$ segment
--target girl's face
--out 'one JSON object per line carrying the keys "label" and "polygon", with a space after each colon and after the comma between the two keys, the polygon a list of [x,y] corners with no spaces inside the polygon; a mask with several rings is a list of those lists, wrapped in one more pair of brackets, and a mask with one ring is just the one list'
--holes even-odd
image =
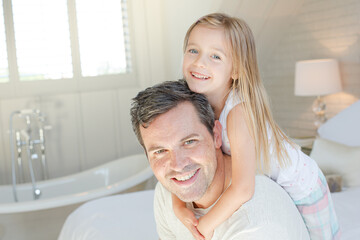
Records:
{"label": "girl's face", "polygon": [[195,92],[204,94],[207,96],[212,95],[216,95],[222,97],[227,93],[231,85],[232,72],[232,59],[229,45],[225,37],[224,29],[220,28],[213,28],[202,24],[195,26],[190,34],[187,47],[186,47],[183,60],[183,74],[191,90]]}

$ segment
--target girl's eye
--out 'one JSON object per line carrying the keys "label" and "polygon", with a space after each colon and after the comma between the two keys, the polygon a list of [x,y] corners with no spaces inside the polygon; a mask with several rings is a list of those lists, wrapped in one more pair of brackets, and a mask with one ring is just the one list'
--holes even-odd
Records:
{"label": "girl's eye", "polygon": [[211,57],[217,60],[221,60],[221,58],[217,55],[215,54],[214,53]]}
{"label": "girl's eye", "polygon": [[191,49],[187,52],[191,53],[196,54],[198,53],[198,51],[194,49]]}

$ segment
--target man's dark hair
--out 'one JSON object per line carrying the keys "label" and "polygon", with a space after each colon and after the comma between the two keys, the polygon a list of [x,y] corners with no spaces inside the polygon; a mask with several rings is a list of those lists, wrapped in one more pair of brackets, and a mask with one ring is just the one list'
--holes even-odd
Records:
{"label": "man's dark hair", "polygon": [[[133,100],[130,112],[133,129],[141,145],[144,146],[143,140],[140,131],[140,125],[146,129],[152,121],[158,116],[167,112],[175,107],[180,103],[185,102],[190,102],[195,108],[200,120],[207,128],[211,135],[213,135],[214,119],[214,113],[209,103],[204,95],[193,92],[190,90],[187,84],[184,80],[180,80],[176,81],[167,81],[148,88],[138,93],[136,97],[131,100]],[[172,126],[164,126],[168,128]]]}

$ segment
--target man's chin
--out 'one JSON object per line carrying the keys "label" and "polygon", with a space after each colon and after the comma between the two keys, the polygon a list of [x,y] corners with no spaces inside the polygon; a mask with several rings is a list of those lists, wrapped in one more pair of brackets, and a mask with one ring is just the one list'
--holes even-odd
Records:
{"label": "man's chin", "polygon": [[204,194],[198,194],[200,193],[194,194],[184,194],[171,192],[174,194],[182,201],[185,202],[195,202],[201,199]]}

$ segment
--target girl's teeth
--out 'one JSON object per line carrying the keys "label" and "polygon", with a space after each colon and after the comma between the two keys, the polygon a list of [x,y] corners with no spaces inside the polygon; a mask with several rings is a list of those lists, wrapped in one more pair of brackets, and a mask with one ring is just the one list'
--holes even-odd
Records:
{"label": "girl's teeth", "polygon": [[180,181],[184,181],[188,180],[194,176],[197,171],[194,172],[186,176],[182,177],[176,177],[176,180]]}
{"label": "girl's teeth", "polygon": [[197,78],[205,79],[209,78],[207,76],[195,74],[196,73],[192,73],[193,76]]}

